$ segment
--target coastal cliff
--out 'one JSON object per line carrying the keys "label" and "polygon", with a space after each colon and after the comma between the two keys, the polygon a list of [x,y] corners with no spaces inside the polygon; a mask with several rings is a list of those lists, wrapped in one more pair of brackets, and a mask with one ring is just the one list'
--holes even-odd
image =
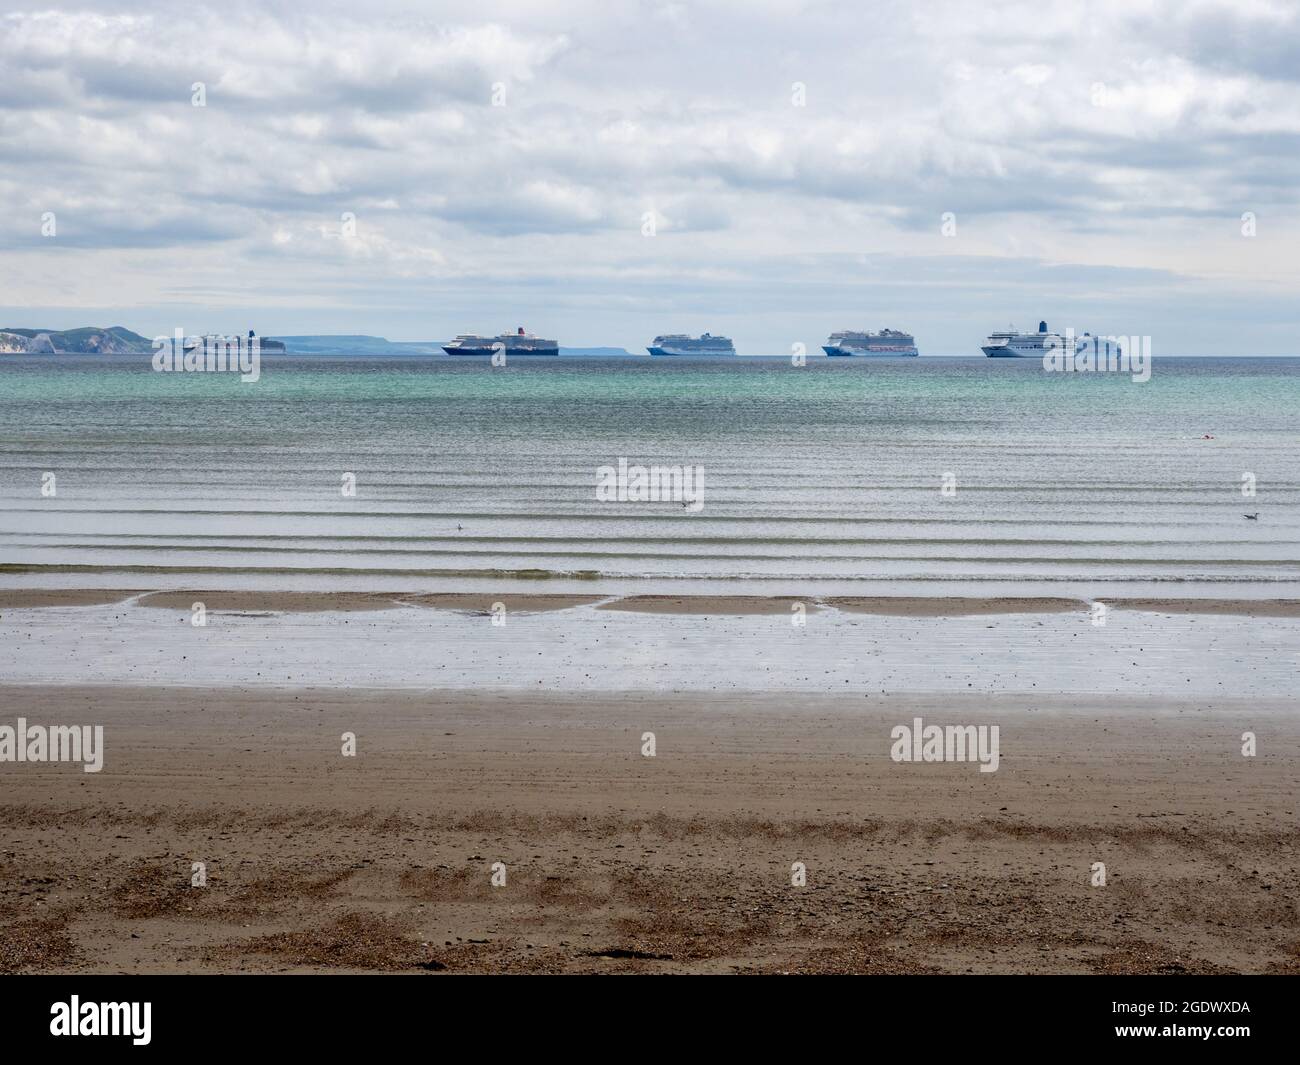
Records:
{"label": "coastal cliff", "polygon": [[69,353],[144,353],[152,350],[151,340],[119,326],[110,328],[84,327],[66,331],[16,328],[0,328],[0,353],[37,353],[46,354]]}
{"label": "coastal cliff", "polygon": [[[0,354],[146,354],[153,351],[153,341],[121,326],[107,327],[82,327],[64,331],[21,328],[0,328]],[[261,338],[262,351],[284,351],[284,343]]]}

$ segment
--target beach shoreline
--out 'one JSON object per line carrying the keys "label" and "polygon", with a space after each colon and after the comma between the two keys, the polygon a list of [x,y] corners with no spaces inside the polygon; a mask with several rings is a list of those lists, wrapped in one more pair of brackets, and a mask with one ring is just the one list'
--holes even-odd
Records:
{"label": "beach shoreline", "polygon": [[827,599],[656,595],[634,598],[545,595],[335,593],[215,590],[199,588],[183,591],[116,591],[111,595],[22,591],[0,599],[0,641],[19,652],[0,660],[0,683],[224,688],[292,686],[343,689],[629,692],[910,694],[915,692],[1069,694],[1088,697],[1283,698],[1293,695],[1300,616],[1293,600],[1151,600],[1092,603],[1048,597]]}

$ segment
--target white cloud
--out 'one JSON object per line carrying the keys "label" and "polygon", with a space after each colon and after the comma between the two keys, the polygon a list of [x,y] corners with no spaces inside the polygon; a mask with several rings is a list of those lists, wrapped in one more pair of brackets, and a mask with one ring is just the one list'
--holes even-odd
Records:
{"label": "white cloud", "polygon": [[[69,299],[158,309],[209,287],[223,298],[312,309],[320,290],[364,316],[392,306],[392,281],[419,280],[426,288],[413,297],[437,308],[423,336],[482,327],[436,293],[471,278],[557,317],[547,331],[587,340],[591,308],[608,306],[610,283],[628,286],[628,306],[649,278],[680,279],[683,298],[741,305],[774,275],[865,253],[912,261],[919,284],[955,263],[970,272],[952,301],[955,333],[981,312],[1005,319],[1007,294],[987,284],[987,260],[1005,257],[1114,267],[1119,284],[1135,266],[1229,289],[1294,282],[1297,232],[1300,20],[1291,4],[1104,0],[1095,3],[919,4],[506,4],[487,0],[428,8],[386,3],[297,14],[273,4],[241,3],[217,13],[186,9],[12,12],[0,18],[0,151],[25,165],[0,168],[0,286],[17,302],[47,307]],[[326,238],[346,210],[358,214],[360,236],[348,244]],[[1246,243],[1235,222],[1244,209],[1258,213],[1261,235]],[[663,218],[659,237],[640,236],[641,214],[651,206]],[[40,237],[42,211],[60,215],[59,237]],[[937,235],[942,212],[958,215],[958,238]],[[206,83],[207,107],[190,106],[193,82]],[[663,311],[659,288],[635,330]],[[792,105],[792,82],[807,84],[807,107]],[[569,283],[562,307],[547,286]],[[42,287],[53,274],[67,279],[57,292]],[[807,293],[789,289],[790,314]]]}

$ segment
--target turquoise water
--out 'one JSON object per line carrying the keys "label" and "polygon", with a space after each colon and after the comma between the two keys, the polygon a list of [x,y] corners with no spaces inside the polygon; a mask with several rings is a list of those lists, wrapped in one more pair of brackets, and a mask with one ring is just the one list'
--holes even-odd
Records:
{"label": "turquoise water", "polygon": [[[1300,595],[1300,361],[1158,359],[1149,383],[1117,375],[1049,375],[1031,360],[777,360],[515,360],[499,369],[485,361],[265,358],[258,383],[241,383],[235,375],[154,373],[145,357],[23,357],[0,361],[0,582],[9,586],[227,586],[467,589],[545,583],[547,590],[801,592],[805,594],[1136,594],[1286,597]],[[694,513],[677,502],[599,502],[597,470],[622,458],[632,463],[704,467],[703,508]],[[55,473],[57,496],[40,495],[45,472]],[[343,473],[356,476],[356,497],[340,494]],[[1242,496],[1244,474],[1253,474],[1258,495]],[[940,493],[950,473],[956,494]]]}

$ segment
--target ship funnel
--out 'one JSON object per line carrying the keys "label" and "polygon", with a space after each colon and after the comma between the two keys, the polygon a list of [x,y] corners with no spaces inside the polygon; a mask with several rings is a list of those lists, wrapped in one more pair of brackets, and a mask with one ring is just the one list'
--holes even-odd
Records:
{"label": "ship funnel", "polygon": [[518,335],[522,336],[525,335],[525,331],[523,327],[521,326],[522,327],[518,327]]}
{"label": "ship funnel", "polygon": [[1042,334],[1047,332],[1047,324],[1045,320],[1039,322],[1038,332]]}

